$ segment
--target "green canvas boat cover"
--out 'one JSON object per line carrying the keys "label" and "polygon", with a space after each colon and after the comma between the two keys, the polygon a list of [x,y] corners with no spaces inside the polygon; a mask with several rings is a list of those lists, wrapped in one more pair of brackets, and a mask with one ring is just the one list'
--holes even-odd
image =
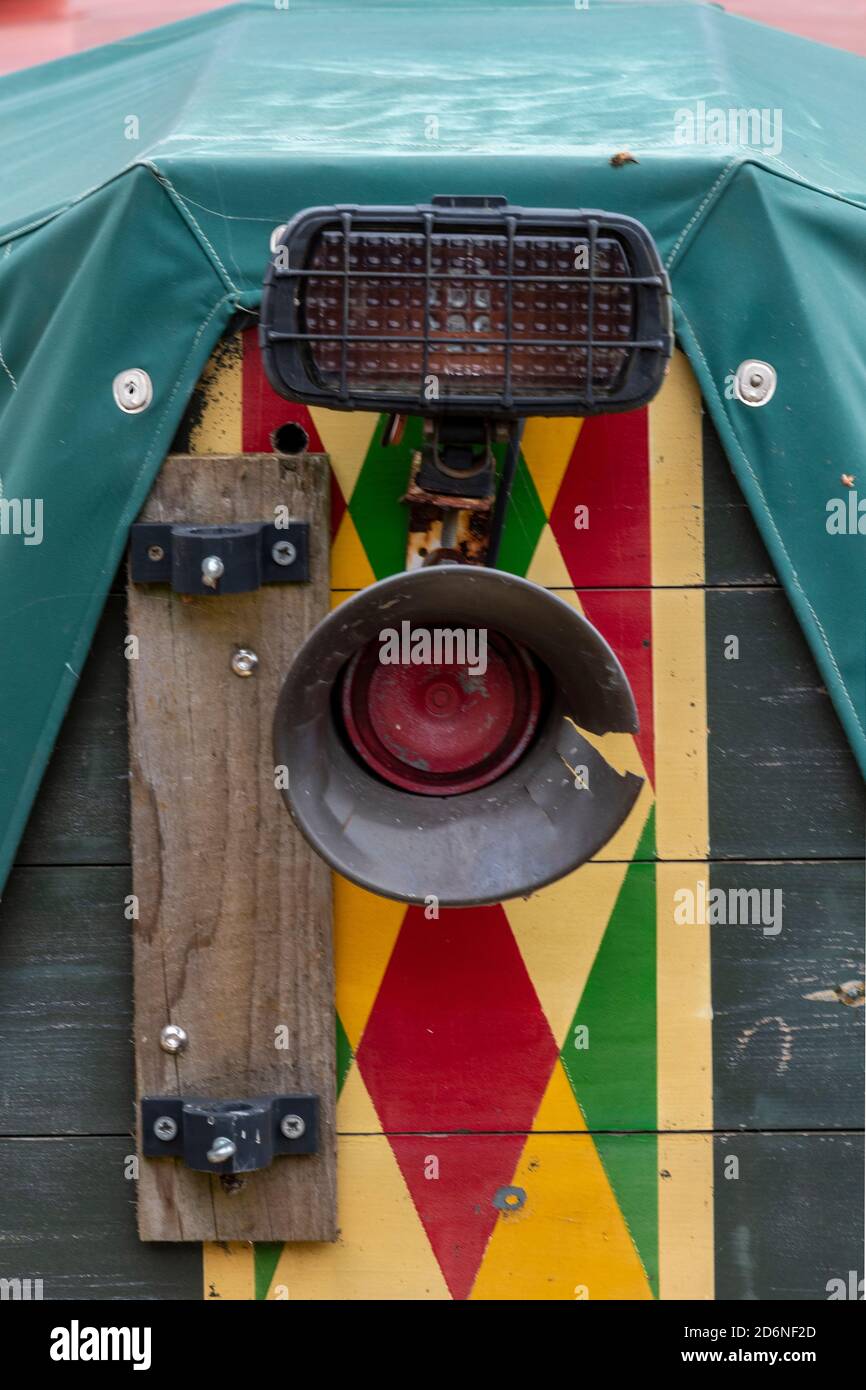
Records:
{"label": "green canvas boat cover", "polygon": [[[128,537],[208,356],[236,313],[256,310],[272,230],[305,206],[338,203],[422,203],[439,193],[502,194],[524,207],[597,207],[633,215],[649,227],[671,272],[677,333],[780,578],[791,600],[861,767],[866,770],[864,624],[865,535],[858,533],[858,487],[866,500],[866,254],[866,61],[700,5],[515,0],[263,0],[240,4],[0,79],[0,476],[4,490],[0,542],[0,885],[4,880]],[[732,372],[749,357],[774,364],[779,384],[769,405],[750,409],[731,395]],[[153,380],[154,402],[138,415],[119,411],[111,390],[117,372],[143,367]],[[624,149],[640,162],[613,167],[609,158]]]}

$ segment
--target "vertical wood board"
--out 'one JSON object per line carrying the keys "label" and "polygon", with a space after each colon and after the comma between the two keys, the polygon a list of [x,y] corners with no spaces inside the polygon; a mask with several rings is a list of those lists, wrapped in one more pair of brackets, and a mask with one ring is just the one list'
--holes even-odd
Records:
{"label": "vertical wood board", "polygon": [[[189,1170],[177,1159],[142,1159],[138,1209],[139,1233],[144,1240],[331,1240],[336,1235],[334,1129],[335,1079],[330,874],[295,829],[275,787],[270,728],[280,684],[302,640],[327,611],[327,465],[316,456],[297,461],[250,455],[233,458],[168,456],[141,516],[141,520],[213,525],[275,518],[275,507],[310,523],[311,579],[307,584],[266,585],[253,594],[178,596],[166,585],[129,584],[128,632],[138,639],[138,658],[130,660],[129,694],[133,883],[139,914],[134,926],[136,1096],[166,1094],[240,1100],[270,1093],[313,1092],[321,1097],[320,1144],[317,1156],[278,1158],[269,1169],[246,1175],[213,1176]],[[190,1037],[185,1051],[173,1056],[160,1049],[160,1031],[167,1022],[181,1025]],[[230,660],[238,648],[252,649],[259,658],[254,676],[234,675]]]}

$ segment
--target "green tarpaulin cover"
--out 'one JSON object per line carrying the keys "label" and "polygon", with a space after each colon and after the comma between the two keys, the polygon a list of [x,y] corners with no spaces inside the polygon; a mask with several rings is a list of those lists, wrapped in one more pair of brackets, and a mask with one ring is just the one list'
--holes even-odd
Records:
{"label": "green tarpaulin cover", "polygon": [[[207,358],[235,312],[256,307],[272,230],[304,206],[338,202],[417,203],[439,193],[497,193],[525,206],[600,207],[638,216],[653,232],[672,275],[677,331],[746,497],[864,771],[866,535],[856,534],[857,488],[866,500],[866,254],[866,62],[700,5],[466,0],[289,0],[264,0],[232,7],[0,79],[0,475],[5,503],[0,541],[0,885],[5,877],[128,536]],[[778,369],[778,389],[770,405],[752,410],[730,396],[731,373],[746,358],[765,359]],[[111,393],[116,373],[143,367],[154,381],[154,403],[137,416],[120,412]],[[640,162],[612,168],[609,156],[625,148]],[[845,522],[828,517],[828,501],[843,498]]]}

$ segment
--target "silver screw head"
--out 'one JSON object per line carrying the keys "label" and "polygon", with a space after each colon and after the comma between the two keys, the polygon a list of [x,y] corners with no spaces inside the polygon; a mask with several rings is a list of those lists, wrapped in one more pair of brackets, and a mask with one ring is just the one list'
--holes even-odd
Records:
{"label": "silver screw head", "polygon": [[287,540],[280,540],[273,545],[271,553],[273,561],[282,566],[289,566],[294,563],[297,558],[297,550],[294,544]]}
{"label": "silver screw head", "polygon": [[226,1162],[236,1154],[237,1148],[233,1141],[226,1137],[219,1135],[214,1141],[207,1155],[208,1161],[215,1164],[220,1164]]}
{"label": "silver screw head", "polygon": [[153,1132],[156,1138],[164,1142],[168,1142],[172,1140],[177,1136],[178,1130],[178,1126],[175,1120],[169,1116],[160,1116],[155,1121],[153,1127]]}
{"label": "silver screw head", "polygon": [[747,359],[739,365],[735,374],[734,387],[736,397],[741,403],[751,407],[763,406],[769,403],[775,391],[777,383],[777,373],[771,364],[755,359]]}
{"label": "silver screw head", "polygon": [[304,1135],[306,1128],[305,1122],[298,1114],[285,1114],[280,1121],[280,1130],[284,1137],[288,1139],[298,1139]]}
{"label": "silver screw head", "polygon": [[238,649],[231,658],[231,668],[238,677],[249,677],[253,675],[258,665],[258,657],[254,651],[247,649]]}
{"label": "silver screw head", "polygon": [[225,569],[224,563],[219,556],[212,555],[204,558],[202,562],[201,573],[202,571],[202,581],[206,586],[214,588],[224,573]]}
{"label": "silver screw head", "polygon": [[145,370],[134,368],[124,370],[115,376],[112,389],[115,402],[121,410],[127,413],[136,413],[148,408],[153,398],[153,388],[151,379]]}
{"label": "silver screw head", "polygon": [[180,1026],[175,1024],[164,1025],[160,1033],[160,1045],[163,1050],[172,1054],[182,1052],[186,1047],[189,1041],[187,1031]]}

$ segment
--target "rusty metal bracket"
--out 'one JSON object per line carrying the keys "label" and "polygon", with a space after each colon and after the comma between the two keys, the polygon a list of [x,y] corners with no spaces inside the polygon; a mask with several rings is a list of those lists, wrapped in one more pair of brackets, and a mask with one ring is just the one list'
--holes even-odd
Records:
{"label": "rusty metal bracket", "polygon": [[416,449],[412,457],[409,484],[401,501],[409,507],[406,568],[410,570],[435,563],[446,558],[467,564],[484,565],[494,498],[492,490],[477,498],[464,495],[449,495],[429,491],[420,484],[419,477],[422,465],[422,452]]}

